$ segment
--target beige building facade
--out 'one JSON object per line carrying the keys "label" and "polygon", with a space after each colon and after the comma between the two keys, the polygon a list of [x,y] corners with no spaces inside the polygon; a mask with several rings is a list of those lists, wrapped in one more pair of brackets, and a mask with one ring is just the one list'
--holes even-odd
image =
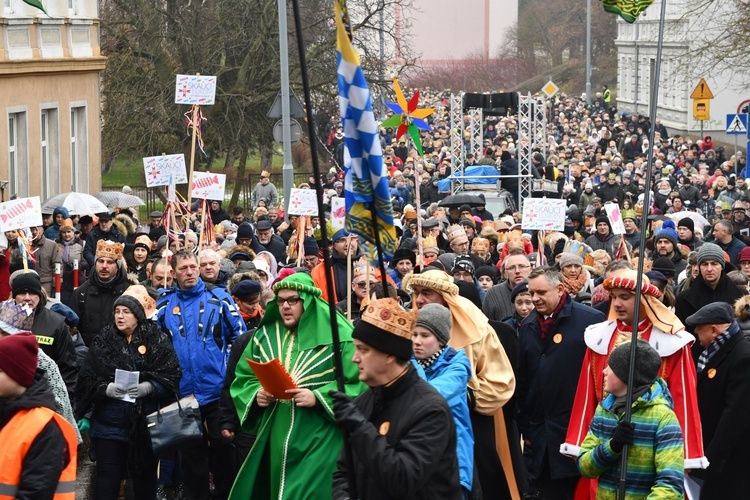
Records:
{"label": "beige building facade", "polygon": [[101,191],[100,73],[104,68],[106,59],[100,52],[97,0],[41,0],[49,16],[19,0],[0,0],[2,7],[0,14],[0,194],[5,201],[14,195],[19,197],[40,196],[43,201],[57,194],[70,191],[93,193]]}

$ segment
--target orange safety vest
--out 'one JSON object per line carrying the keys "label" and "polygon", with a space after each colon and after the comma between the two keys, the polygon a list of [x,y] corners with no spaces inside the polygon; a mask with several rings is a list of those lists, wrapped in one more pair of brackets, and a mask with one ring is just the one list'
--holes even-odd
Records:
{"label": "orange safety vest", "polygon": [[38,407],[20,411],[0,430],[0,500],[14,499],[20,483],[24,458],[37,437],[50,421],[54,419],[61,430],[67,443],[70,460],[68,464],[61,473],[55,493],[54,499],[71,500],[75,498],[75,487],[77,460],[77,439],[76,434],[70,423],[61,416],[49,408]]}

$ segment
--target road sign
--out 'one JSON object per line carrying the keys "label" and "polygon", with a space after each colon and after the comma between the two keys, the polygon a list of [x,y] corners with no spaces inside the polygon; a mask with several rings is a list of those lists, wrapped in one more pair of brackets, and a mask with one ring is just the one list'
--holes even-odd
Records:
{"label": "road sign", "polygon": [[[290,112],[290,116],[293,118],[302,119],[306,118],[306,113],[301,103],[293,92],[291,88],[289,90]],[[278,119],[282,118],[281,92],[280,90],[267,114],[267,118],[273,118]]]}
{"label": "road sign", "polygon": [[693,99],[693,110],[694,120],[699,121],[710,120],[710,100],[706,99]]}
{"label": "road sign", "polygon": [[542,90],[548,98],[550,98],[556,94],[559,90],[559,87],[551,80],[544,85],[543,89]]}
{"label": "road sign", "polygon": [[[297,144],[301,140],[302,132],[302,128],[300,124],[295,119],[290,120],[291,144],[293,145]],[[275,141],[280,144],[283,142],[283,121],[279,120],[275,125],[273,131],[273,136]]]}
{"label": "road sign", "polygon": [[713,99],[714,96],[707,84],[705,80],[702,77],[698,84],[692,92],[690,96],[691,99]]}
{"label": "road sign", "polygon": [[727,114],[727,124],[726,133],[730,135],[739,135],[747,133],[747,115],[743,114]]}

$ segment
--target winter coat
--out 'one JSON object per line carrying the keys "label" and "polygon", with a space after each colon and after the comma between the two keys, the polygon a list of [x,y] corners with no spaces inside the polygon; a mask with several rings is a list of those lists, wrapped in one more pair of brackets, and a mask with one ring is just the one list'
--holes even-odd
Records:
{"label": "winter coat", "polygon": [[430,181],[427,185],[421,184],[419,185],[420,203],[421,207],[428,207],[430,204],[438,202],[438,190],[436,186]]}
{"label": "winter coat", "polygon": [[[698,477],[705,480],[701,498],[746,498],[750,489],[750,457],[748,453],[750,446],[750,420],[746,417],[750,411],[750,338],[745,332],[740,331],[727,340],[711,358],[697,378],[697,391],[705,451],[710,464],[706,470],[694,471]],[[693,346],[694,355],[698,356],[703,348],[696,342]]]}
{"label": "winter coat", "polygon": [[467,491],[471,491],[473,479],[474,461],[474,439],[466,394],[466,387],[471,377],[472,367],[463,349],[457,350],[447,346],[435,362],[429,367],[424,369],[413,359],[414,364],[419,374],[445,398],[451,410],[456,427],[457,441],[457,454],[459,469],[459,476],[461,484]]}
{"label": "winter coat", "polygon": [[114,322],[114,302],[131,284],[124,269],[120,266],[116,276],[111,283],[103,285],[96,272],[92,271],[87,281],[74,290],[70,306],[79,318],[78,330],[81,334],[86,345],[90,347],[92,339],[101,332],[106,325]]}
{"label": "winter coat", "polygon": [[262,251],[266,251],[273,255],[277,262],[285,262],[286,258],[286,246],[282,238],[278,235],[274,234],[268,244],[264,245],[259,242],[258,243],[260,250],[255,250],[256,254]]}
{"label": "winter coat", "polygon": [[576,392],[580,370],[585,354],[584,330],[591,325],[605,320],[605,315],[593,308],[574,302],[569,296],[546,340],[542,340],[537,311],[533,312],[523,320],[519,331],[520,353],[516,393],[519,406],[519,428],[525,439],[531,440],[531,463],[529,470],[531,476],[538,478],[544,467],[543,460],[546,454],[551,478],[556,479],[579,476],[574,462],[557,452],[564,441]]}
{"label": "winter coat", "polygon": [[62,266],[62,281],[61,290],[71,291],[74,289],[73,282],[74,260],[78,260],[79,272],[79,284],[84,282],[84,278],[89,267],[87,261],[83,258],[84,242],[77,235],[69,245],[68,255],[67,259],[63,259],[64,249],[64,243],[60,241],[57,242]]}
{"label": "winter coat", "polygon": [[83,255],[91,268],[94,268],[96,247],[99,240],[106,240],[125,244],[125,237],[117,228],[114,224],[111,227],[109,232],[102,231],[98,225],[89,233],[86,235]]}
{"label": "winter coat", "polygon": [[[625,490],[627,499],[682,499],[684,491],[684,448],[680,424],[672,408],[672,400],[664,380],[658,377],[649,390],[632,404],[631,422],[635,425],[634,444],[628,447],[627,477]],[[587,435],[582,444],[577,464],[584,477],[598,478],[597,499],[618,499],[621,464],[621,454],[612,449],[610,442],[618,423],[624,417],[619,417],[611,410],[616,398],[611,393],[597,408]]]}
{"label": "winter coat", "polygon": [[[278,207],[278,191],[274,184],[270,182],[264,185],[258,181],[251,194],[251,205],[253,209],[257,208],[260,199],[264,197],[267,202],[267,206],[273,206]],[[216,223],[217,222],[212,219],[212,222]]]}
{"label": "winter coat", "polygon": [[[675,276],[679,276],[686,269],[687,265],[687,261],[683,258],[681,253],[678,248],[675,248],[671,257],[669,258],[674,265],[675,269]],[[650,259],[653,261],[661,257],[655,251],[650,254]]]}
{"label": "winter coat", "polygon": [[484,300],[482,304],[482,312],[491,320],[502,321],[516,312],[513,304],[510,299],[511,294],[513,287],[510,286],[510,282],[507,280],[492,286],[487,292]]}
{"label": "winter coat", "polygon": [[729,257],[731,263],[737,265],[738,263],[739,254],[746,245],[736,237],[732,237],[732,240],[727,244],[723,244],[720,242],[715,240],[713,243],[717,244],[720,248],[726,252]]}
{"label": "winter coat", "polygon": [[705,283],[701,274],[697,276],[688,289],[684,290],[677,295],[675,303],[675,314],[684,325],[687,318],[696,312],[705,305],[716,302],[726,302],[732,305],[738,299],[744,296],[745,292],[739,288],[729,279],[725,273],[723,273],[716,287],[713,289]]}
{"label": "winter coat", "polygon": [[[70,461],[71,454],[74,458],[77,450],[69,450],[67,442],[56,420],[51,420],[37,436],[31,444],[23,459],[21,476],[18,490],[14,493],[14,498],[20,500],[33,500],[53,498],[61,473]],[[55,407],[55,400],[46,378],[42,371],[37,371],[32,384],[19,398],[0,398],[0,429],[6,426],[18,412],[38,408],[47,408],[54,411]]]}
{"label": "winter coat", "polygon": [[590,246],[594,250],[599,250],[601,249],[607,251],[612,256],[613,256],[620,242],[620,236],[614,234],[610,232],[603,241],[599,236],[598,233],[594,233],[585,240],[585,243]]}
{"label": "winter coat", "polygon": [[589,194],[585,190],[580,194],[578,206],[581,212],[585,211],[593,202],[594,198],[598,197],[596,193],[592,190]]}
{"label": "winter coat", "polygon": [[47,303],[45,298],[41,298],[36,308],[32,328],[32,332],[36,337],[40,347],[58,366],[68,391],[70,400],[73,401],[76,387],[76,381],[78,373],[74,343],[66,325],[63,316],[45,307]]}
{"label": "winter coat", "polygon": [[191,394],[195,395],[200,405],[204,406],[219,399],[225,375],[231,345],[245,330],[245,325],[233,300],[225,289],[208,285],[199,279],[197,285],[185,290],[175,287],[164,291],[157,304],[157,323],[161,329],[171,335],[183,372],[180,388],[180,397]]}
{"label": "winter coat", "polygon": [[[146,415],[156,410],[159,403],[165,405],[175,400],[181,373],[179,362],[168,336],[157,328],[149,319],[138,324],[129,341],[113,324],[106,326],[101,333],[94,338],[80,372],[77,405],[77,415],[80,419],[91,411],[91,425],[90,436],[92,440],[103,439],[128,443],[128,469],[131,476],[140,473],[144,467],[153,462],[149,433],[146,424]],[[139,372],[139,383],[150,382],[154,390],[149,396],[136,399],[135,404],[106,396],[106,387],[114,381],[116,369]]]}
{"label": "winter coat", "polygon": [[53,224],[47,228],[44,232],[44,236],[48,239],[53,241],[57,239],[59,232],[61,226],[54,222],[57,214],[62,214],[64,219],[69,219],[69,213],[67,208],[61,206],[54,209],[52,216],[53,220]]}
{"label": "winter coat", "polygon": [[[417,500],[458,500],[462,498],[456,454],[456,431],[451,412],[444,398],[427,382],[421,379],[413,365],[409,364],[407,373],[389,385],[372,388],[356,398],[355,403],[368,421],[349,434],[349,445],[351,449],[358,497],[362,500],[374,499],[381,500],[407,498]],[[341,500],[350,498],[348,481],[349,467],[344,451],[338,460],[338,469],[333,476],[334,499]]]}
{"label": "winter coat", "polygon": [[61,263],[61,256],[57,245],[53,240],[47,239],[43,234],[37,240],[32,241],[32,251],[35,252],[34,257],[36,261],[33,269],[40,275],[41,284],[49,296],[54,297],[54,288],[55,264]]}

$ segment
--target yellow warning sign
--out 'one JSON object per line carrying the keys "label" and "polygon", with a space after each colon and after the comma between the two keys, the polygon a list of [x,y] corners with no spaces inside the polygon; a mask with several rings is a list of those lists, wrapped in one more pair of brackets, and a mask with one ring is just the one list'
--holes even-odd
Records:
{"label": "yellow warning sign", "polygon": [[704,78],[701,78],[698,84],[692,92],[690,96],[691,99],[713,99],[714,95],[708,86]]}
{"label": "yellow warning sign", "polygon": [[697,121],[710,120],[710,99],[697,99],[693,101],[693,110],[694,120]]}

